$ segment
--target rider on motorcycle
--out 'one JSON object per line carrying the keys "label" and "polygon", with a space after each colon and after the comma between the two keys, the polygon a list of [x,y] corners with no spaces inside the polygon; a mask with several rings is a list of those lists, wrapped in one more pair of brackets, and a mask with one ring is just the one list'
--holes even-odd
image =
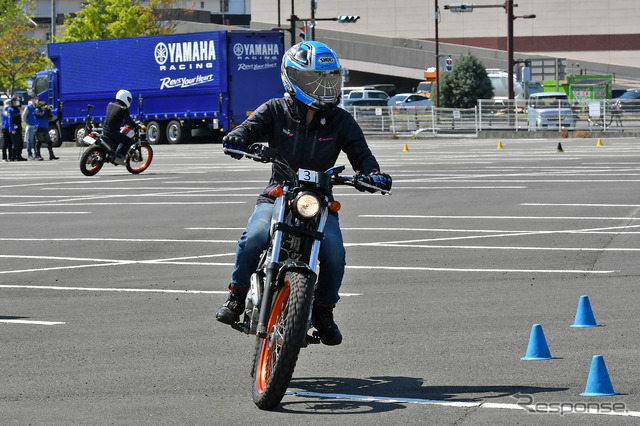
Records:
{"label": "rider on motorcycle", "polygon": [[[283,98],[271,99],[262,105],[243,123],[223,138],[223,147],[242,150],[264,136],[268,136],[269,146],[277,150],[294,169],[327,170],[334,166],[341,151],[345,152],[354,170],[361,175],[363,181],[386,190],[391,188],[392,180],[390,176],[379,171],[379,166],[365,140],[362,130],[350,114],[337,106],[341,96],[342,70],[335,52],[324,44],[314,40],[295,45],[284,54],[281,69],[281,76],[286,93]],[[243,312],[251,274],[255,271],[261,254],[268,247],[270,222],[275,200],[273,192],[277,186],[282,186],[284,177],[274,170],[268,185],[259,197],[254,211],[239,241],[227,300],[216,314],[216,320],[228,324],[235,324]],[[330,346],[342,343],[342,336],[333,318],[333,309],[339,298],[338,291],[341,285],[345,267],[345,252],[337,214],[331,213],[325,227],[325,237],[320,246],[319,258],[320,266],[312,314],[312,323],[319,333],[322,343]],[[242,155],[228,154],[239,160]]]}
{"label": "rider on motorcycle", "polygon": [[116,95],[116,101],[109,103],[107,107],[105,121],[103,127],[103,137],[112,147],[116,147],[116,155],[115,162],[121,165],[125,165],[126,155],[128,150],[135,141],[120,132],[123,121],[134,129],[138,127],[131,117],[128,109],[132,101],[132,96],[130,92],[126,90],[119,90]]}

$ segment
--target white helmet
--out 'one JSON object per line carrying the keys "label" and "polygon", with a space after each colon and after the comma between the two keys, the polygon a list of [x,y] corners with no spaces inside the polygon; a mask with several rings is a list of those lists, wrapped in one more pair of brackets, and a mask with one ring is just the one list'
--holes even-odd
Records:
{"label": "white helmet", "polygon": [[131,105],[132,100],[132,96],[130,92],[126,90],[119,90],[116,95],[116,99],[121,101],[125,104],[127,108]]}

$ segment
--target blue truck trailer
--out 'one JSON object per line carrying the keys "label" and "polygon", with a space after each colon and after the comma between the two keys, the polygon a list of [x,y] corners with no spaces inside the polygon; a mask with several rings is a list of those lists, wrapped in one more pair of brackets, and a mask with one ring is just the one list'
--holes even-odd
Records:
{"label": "blue truck trailer", "polygon": [[56,68],[42,71],[35,75],[29,85],[32,92],[52,106],[53,118],[50,124],[50,134],[57,145],[63,140],[82,140],[88,103],[93,105],[92,115],[97,126],[104,120],[107,104],[115,99],[116,92],[121,89],[129,90],[134,98],[130,110],[132,116],[146,124],[149,143],[180,143],[188,140],[193,130],[207,128],[213,131],[215,140],[242,122],[257,107],[270,98],[282,96],[283,88],[280,76],[280,66],[284,44],[282,31],[215,31],[206,32],[110,39],[48,44],[48,55]]}

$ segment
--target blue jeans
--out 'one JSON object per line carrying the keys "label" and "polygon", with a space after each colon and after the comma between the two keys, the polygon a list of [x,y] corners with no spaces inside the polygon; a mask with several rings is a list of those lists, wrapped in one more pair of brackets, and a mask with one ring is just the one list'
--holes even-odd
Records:
{"label": "blue jeans", "polygon": [[[248,289],[250,282],[250,276],[256,269],[262,252],[267,248],[269,241],[269,231],[274,205],[269,203],[261,203],[256,206],[253,214],[249,219],[248,224],[239,241],[236,253],[235,265],[232,275],[232,285]],[[319,255],[320,268],[315,293],[315,299],[317,303],[333,303],[339,300],[338,292],[341,285],[346,263],[345,258],[345,252],[338,217],[329,214],[325,228],[325,237],[321,244]]]}
{"label": "blue jeans", "polygon": [[35,142],[35,126],[29,125],[27,125],[25,131],[25,137],[27,144],[26,144],[28,156],[32,157],[36,155]]}

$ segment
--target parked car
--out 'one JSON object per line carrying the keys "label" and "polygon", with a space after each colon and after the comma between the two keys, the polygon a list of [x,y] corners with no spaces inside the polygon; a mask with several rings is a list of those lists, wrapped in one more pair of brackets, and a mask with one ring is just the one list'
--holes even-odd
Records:
{"label": "parked car", "polygon": [[629,89],[616,99],[613,110],[624,113],[636,113],[640,112],[640,89]]}
{"label": "parked car", "polygon": [[[375,114],[376,107],[387,107],[387,101],[383,99],[343,99],[341,107],[349,112],[353,115],[355,110],[357,110],[357,114]],[[384,113],[388,115],[387,108],[384,108]]]}
{"label": "parked car", "polygon": [[378,90],[373,86],[359,86],[357,87],[343,87],[342,90],[342,96],[343,98],[347,98],[350,92],[353,91],[374,90]]}
{"label": "parked car", "polygon": [[382,99],[386,102],[389,98],[389,96],[386,92],[378,90],[351,90],[345,97],[345,99]]}
{"label": "parked car", "polygon": [[530,130],[557,129],[573,129],[575,126],[574,114],[567,97],[566,93],[556,92],[540,92],[531,94],[528,101],[528,126]]}
{"label": "parked car", "polygon": [[618,98],[628,90],[624,89],[612,89],[612,99],[614,99]]}
{"label": "parked car", "polygon": [[389,99],[388,104],[389,106],[405,108],[416,108],[419,110],[426,110],[430,108],[434,103],[427,97],[419,94],[407,93],[402,94],[398,94]]}

